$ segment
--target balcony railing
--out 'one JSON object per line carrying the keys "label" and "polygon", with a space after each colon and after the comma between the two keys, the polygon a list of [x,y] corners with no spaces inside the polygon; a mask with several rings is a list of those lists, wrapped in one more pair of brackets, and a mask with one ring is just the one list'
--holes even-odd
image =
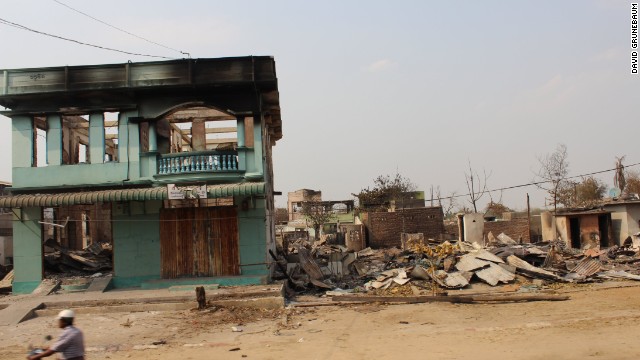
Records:
{"label": "balcony railing", "polygon": [[167,154],[161,155],[158,161],[158,175],[179,174],[205,172],[215,172],[238,171],[238,156],[236,151],[201,151],[199,152],[190,152]]}

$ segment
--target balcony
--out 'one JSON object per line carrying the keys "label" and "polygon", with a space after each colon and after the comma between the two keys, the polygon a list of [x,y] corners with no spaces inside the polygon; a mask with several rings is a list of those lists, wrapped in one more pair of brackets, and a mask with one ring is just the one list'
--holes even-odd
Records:
{"label": "balcony", "polygon": [[176,175],[206,173],[235,172],[241,171],[239,164],[237,151],[201,151],[197,152],[188,152],[159,155],[157,166],[157,175]]}

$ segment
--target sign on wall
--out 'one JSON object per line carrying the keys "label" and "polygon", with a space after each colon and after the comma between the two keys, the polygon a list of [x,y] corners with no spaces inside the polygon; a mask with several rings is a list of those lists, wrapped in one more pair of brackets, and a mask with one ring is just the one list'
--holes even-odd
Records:
{"label": "sign on wall", "polygon": [[207,185],[195,186],[178,186],[174,184],[167,184],[168,198],[170,200],[195,199],[207,199]]}

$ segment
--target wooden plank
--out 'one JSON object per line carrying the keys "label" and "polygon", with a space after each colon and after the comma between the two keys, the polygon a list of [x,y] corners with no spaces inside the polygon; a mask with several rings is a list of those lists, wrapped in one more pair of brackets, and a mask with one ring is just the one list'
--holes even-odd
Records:
{"label": "wooden plank", "polygon": [[219,139],[207,139],[206,142],[207,145],[220,144],[233,143],[237,143],[237,138],[223,138]]}
{"label": "wooden plank", "polygon": [[[217,128],[205,128],[205,132],[206,134],[219,133],[237,133],[237,128],[235,127],[221,127]],[[181,132],[185,135],[190,135],[192,134],[192,130],[190,129],[182,129]]]}
{"label": "wooden plank", "polygon": [[245,146],[250,148],[254,147],[254,121],[253,117],[247,117],[244,119],[245,127]]}
{"label": "wooden plank", "polygon": [[148,152],[149,150],[149,122],[145,121],[139,124],[139,131],[140,151],[143,152]]}
{"label": "wooden plank", "polygon": [[171,126],[174,131],[176,131],[177,134],[180,134],[183,140],[184,141],[189,144],[190,147],[191,145],[191,141],[190,137],[189,137],[184,134],[182,134],[182,129],[181,129],[175,125],[176,124],[171,123]]}

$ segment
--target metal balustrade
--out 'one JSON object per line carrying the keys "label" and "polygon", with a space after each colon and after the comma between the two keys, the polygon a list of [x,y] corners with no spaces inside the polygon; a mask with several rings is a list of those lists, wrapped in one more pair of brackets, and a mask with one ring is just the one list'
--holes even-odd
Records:
{"label": "metal balustrade", "polygon": [[162,155],[158,160],[158,175],[179,174],[205,172],[215,172],[238,171],[238,156],[236,152],[226,152],[213,151],[209,152],[191,152],[168,154]]}

